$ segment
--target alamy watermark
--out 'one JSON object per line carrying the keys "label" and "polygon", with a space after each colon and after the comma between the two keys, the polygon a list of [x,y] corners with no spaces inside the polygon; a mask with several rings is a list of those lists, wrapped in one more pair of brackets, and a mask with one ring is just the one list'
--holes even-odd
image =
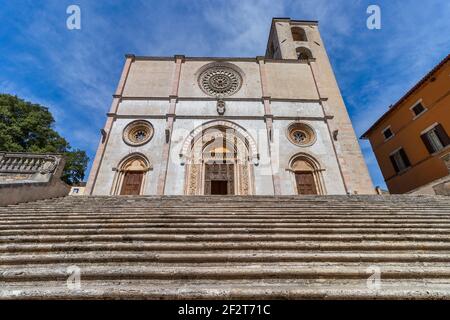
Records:
{"label": "alamy watermark", "polygon": [[81,10],[79,6],[77,5],[71,5],[67,7],[66,12],[69,16],[67,18],[66,23],[67,29],[72,30],[80,30],[81,28]]}
{"label": "alamy watermark", "polygon": [[381,288],[381,268],[378,266],[371,265],[373,266],[369,266],[366,270],[366,273],[370,274],[366,282],[367,288],[370,290],[380,290]]}
{"label": "alamy watermark", "polygon": [[66,282],[68,290],[80,290],[81,288],[81,269],[77,266],[73,265],[66,268],[68,269],[66,270],[69,275]]}
{"label": "alamy watermark", "polygon": [[369,16],[367,19],[366,24],[368,29],[371,30],[377,30],[381,29],[381,10],[379,6],[377,5],[369,5],[366,11]]}

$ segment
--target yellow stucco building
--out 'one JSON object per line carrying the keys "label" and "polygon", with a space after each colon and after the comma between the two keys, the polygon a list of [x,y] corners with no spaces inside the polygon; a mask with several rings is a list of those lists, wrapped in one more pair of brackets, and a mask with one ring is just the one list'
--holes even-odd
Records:
{"label": "yellow stucco building", "polygon": [[450,164],[450,55],[448,55],[410,90],[364,133],[362,138],[370,141],[372,147],[387,185],[390,193],[449,194],[450,186],[449,170]]}

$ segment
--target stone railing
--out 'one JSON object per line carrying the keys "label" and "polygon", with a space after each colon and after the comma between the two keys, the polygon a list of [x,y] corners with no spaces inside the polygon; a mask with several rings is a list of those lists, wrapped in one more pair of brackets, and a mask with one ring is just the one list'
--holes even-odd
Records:
{"label": "stone railing", "polygon": [[4,205],[62,196],[66,195],[69,191],[69,187],[64,183],[60,179],[64,167],[65,161],[64,156],[57,154],[10,153],[8,152],[0,152],[0,205]]}
{"label": "stone railing", "polygon": [[39,181],[47,181],[57,168],[61,160],[61,155],[32,154],[22,153],[4,153],[0,153],[0,183],[5,182],[11,182],[24,180]]}

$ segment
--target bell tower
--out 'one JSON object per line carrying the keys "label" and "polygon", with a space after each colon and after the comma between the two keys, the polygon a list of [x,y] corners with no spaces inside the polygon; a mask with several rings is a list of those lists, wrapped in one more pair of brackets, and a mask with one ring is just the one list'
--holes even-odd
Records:
{"label": "bell tower", "polygon": [[368,194],[373,193],[373,189],[366,164],[364,160],[344,102],[341,95],[333,70],[320,34],[317,21],[294,20],[288,18],[273,18],[270,31],[265,57],[267,61],[286,63],[308,64],[309,71],[303,70],[312,76],[319,99],[326,121],[329,133],[332,138],[334,152],[338,158],[338,162],[347,193],[361,193]]}
{"label": "bell tower", "polygon": [[269,59],[298,59],[305,60],[313,58],[312,51],[310,46],[313,41],[317,26],[317,21],[298,21],[287,18],[275,18],[273,19],[266,52],[265,57]]}

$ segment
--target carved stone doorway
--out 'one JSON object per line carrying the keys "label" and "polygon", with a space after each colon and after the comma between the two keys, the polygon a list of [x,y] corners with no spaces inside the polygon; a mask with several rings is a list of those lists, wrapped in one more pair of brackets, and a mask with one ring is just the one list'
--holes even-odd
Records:
{"label": "carved stone doorway", "polygon": [[234,165],[225,163],[206,163],[205,166],[205,195],[234,195]]}
{"label": "carved stone doorway", "polygon": [[235,129],[222,126],[214,126],[199,132],[190,142],[190,149],[187,155],[185,189],[186,195],[209,195],[213,194],[228,195],[249,195],[253,194],[253,167],[249,150],[249,141],[244,137]]}

